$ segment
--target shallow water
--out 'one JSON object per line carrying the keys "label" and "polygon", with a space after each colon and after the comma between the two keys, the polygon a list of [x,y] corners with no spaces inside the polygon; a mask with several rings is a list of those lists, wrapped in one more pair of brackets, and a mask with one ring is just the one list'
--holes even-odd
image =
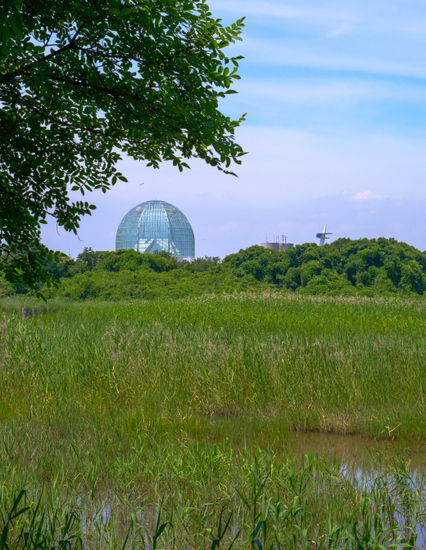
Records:
{"label": "shallow water", "polygon": [[[377,440],[356,435],[341,435],[312,432],[290,433],[286,441],[285,451],[301,460],[304,455],[318,455],[331,459],[335,458],[340,465],[340,472],[347,477],[362,479],[369,484],[374,482],[374,478],[379,474],[381,466],[391,464],[393,460],[407,465],[411,480],[411,488],[417,490],[421,500],[426,501],[426,444],[409,445],[405,442]],[[426,529],[418,526],[416,530],[417,535],[416,548],[421,549],[426,549]],[[402,516],[398,521],[402,527],[404,523]]]}
{"label": "shallow water", "polygon": [[426,444],[409,445],[405,442],[377,440],[356,435],[341,435],[313,432],[298,432],[288,434],[285,444],[285,451],[297,457],[309,454],[326,456],[330,458],[335,457],[346,468],[350,471],[363,473],[369,471],[381,461],[395,457],[400,457],[406,462],[410,461],[410,470],[419,474],[426,474]]}
{"label": "shallow water", "polygon": [[[381,466],[391,463],[393,459],[409,464],[409,468],[411,480],[410,485],[418,489],[422,500],[426,501],[425,479],[426,475],[426,445],[409,446],[405,443],[370,439],[355,435],[343,435],[310,432],[306,433],[292,433],[287,435],[282,448],[283,453],[301,460],[303,456],[309,454],[331,459],[335,458],[340,467],[340,472],[345,476],[358,478],[369,485],[373,483]],[[135,515],[139,524],[146,526],[147,531],[140,531],[146,548],[150,548],[151,540],[148,534],[155,532],[155,526],[158,515],[156,507],[148,507]],[[96,520],[91,515],[90,522],[103,523],[105,541],[110,541],[107,527],[113,508],[107,499]],[[418,536],[415,548],[426,549],[426,531],[419,524],[416,530]],[[405,521],[403,516],[397,516],[396,521],[404,528]],[[122,528],[123,538],[126,532],[126,523]],[[237,533],[238,525],[234,524],[233,534]],[[173,548],[166,544],[165,548]]]}

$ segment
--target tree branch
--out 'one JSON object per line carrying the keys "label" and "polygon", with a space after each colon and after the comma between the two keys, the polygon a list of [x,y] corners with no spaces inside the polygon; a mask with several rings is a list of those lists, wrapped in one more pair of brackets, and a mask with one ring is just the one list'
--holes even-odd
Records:
{"label": "tree branch", "polygon": [[[12,80],[18,76],[23,72],[25,72],[31,69],[35,66],[43,62],[53,58],[65,51],[72,49],[76,47],[75,41],[89,20],[85,20],[76,31],[74,35],[68,44],[58,49],[43,57],[25,65],[16,70],[11,73],[7,73],[0,77],[0,85],[4,84]],[[93,21],[100,18],[95,18],[91,20]]]}

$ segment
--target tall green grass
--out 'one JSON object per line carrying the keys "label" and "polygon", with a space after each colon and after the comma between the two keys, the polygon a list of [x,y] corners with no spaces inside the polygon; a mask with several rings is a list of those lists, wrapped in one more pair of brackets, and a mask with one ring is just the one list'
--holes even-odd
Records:
{"label": "tall green grass", "polygon": [[[270,295],[263,297],[228,297],[113,304],[70,304],[54,312],[23,321],[18,315],[3,318],[0,391],[2,396],[0,414],[4,418],[38,419],[58,426],[62,421],[72,431],[84,418],[89,430],[101,425],[119,427],[131,435],[135,426],[182,434],[189,437],[223,435],[231,425],[229,437],[238,437],[238,426],[255,434],[254,440],[259,443],[287,430],[319,430],[343,433],[361,433],[368,436],[397,437],[421,440],[426,434],[425,386],[426,363],[426,306],[423,301],[372,299],[290,298]],[[257,434],[256,426],[263,425]]]}
{"label": "tall green grass", "polygon": [[44,513],[40,529],[48,544],[59,545],[60,527],[72,517],[74,538],[63,544],[78,544],[80,540],[91,547],[119,546],[123,543],[161,548],[227,548],[235,537],[234,547],[341,547],[355,547],[364,535],[367,544],[389,544],[401,535],[409,542],[413,526],[423,521],[423,480],[413,480],[406,462],[391,464],[366,480],[345,472],[339,463],[309,456],[302,465],[290,456],[286,435],[295,430],[314,430],[419,442],[425,437],[426,307],[422,300],[304,298],[269,294],[262,296],[243,295],[149,302],[91,304],[53,303],[47,313],[25,320],[9,306],[2,318],[0,330],[0,492],[4,525],[9,524],[5,515],[22,489],[26,489],[30,508],[19,516],[6,537],[11,548],[20,533],[31,533],[27,523]]}

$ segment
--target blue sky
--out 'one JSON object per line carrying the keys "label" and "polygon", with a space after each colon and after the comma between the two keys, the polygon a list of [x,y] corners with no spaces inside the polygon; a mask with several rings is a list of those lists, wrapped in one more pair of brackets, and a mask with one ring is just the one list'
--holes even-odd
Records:
{"label": "blue sky", "polygon": [[168,164],[155,171],[129,159],[123,160],[121,168],[130,183],[118,185],[106,196],[94,193],[91,198],[98,207],[91,218],[83,220],[79,240],[50,224],[43,232],[44,243],[75,256],[86,246],[99,250],[114,250],[115,232],[122,217],[136,204],[155,198],[173,203],[186,214],[195,231],[197,256],[223,256],[284,233],[292,243],[315,242],[315,234],[327,223],[333,239],[340,237],[361,238],[393,237],[426,250],[426,0],[330,1],[299,0],[295,1],[210,0],[209,5],[214,15],[228,24],[246,15],[243,41],[231,47],[230,52],[244,56],[240,72],[242,79],[234,85],[239,93],[222,102],[222,110],[234,116],[247,112],[247,120],[238,131],[237,139],[249,153],[238,171],[239,179],[223,175],[199,162],[192,162],[192,169],[181,174]]}

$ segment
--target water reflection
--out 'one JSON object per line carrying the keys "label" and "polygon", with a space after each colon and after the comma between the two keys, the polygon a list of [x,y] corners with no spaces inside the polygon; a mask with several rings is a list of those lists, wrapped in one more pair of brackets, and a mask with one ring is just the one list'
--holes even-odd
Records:
{"label": "water reflection", "polygon": [[[318,460],[306,461],[314,465],[311,472],[304,479],[297,464],[292,473],[294,480],[305,481],[311,474],[306,496],[302,495],[299,502],[309,511],[311,505],[314,514],[319,499],[312,498],[311,494],[330,500],[330,490],[339,485],[351,501],[357,495],[368,495],[380,515],[381,505],[387,510],[381,517],[386,527],[399,526],[399,533],[409,537],[411,532],[404,527],[415,526],[418,537],[415,548],[426,548],[426,538],[424,530],[426,493],[425,484],[426,446],[411,447],[397,442],[378,441],[358,436],[344,436],[316,433],[294,433],[287,436],[281,446],[281,453],[284,462],[286,457],[295,457],[301,464],[305,455],[318,456]],[[171,521],[170,526],[162,533],[161,548],[195,548],[210,545],[213,531],[217,528],[217,517],[222,505],[215,509],[213,501],[197,500],[187,487],[190,480],[183,478],[184,488],[192,497],[187,499],[184,494],[163,492],[157,500],[147,496],[134,503],[131,495],[125,503],[112,492],[106,493],[105,500],[96,510],[88,510],[84,524],[84,538],[89,548],[101,539],[103,546],[120,547],[130,532],[129,546],[151,548],[154,534],[161,523]],[[250,532],[244,506],[236,496],[228,504],[228,509],[233,508],[234,514],[230,527],[230,540],[242,529]],[[281,494],[288,492],[290,484],[282,481]],[[270,509],[268,523],[271,530],[274,516]],[[265,503],[272,498],[265,488]],[[360,505],[360,498],[353,503],[354,508]],[[310,525],[313,535],[316,539],[315,526]],[[234,548],[244,548],[235,543]],[[344,521],[337,525],[345,527]],[[263,502],[260,495],[259,505]]]}
{"label": "water reflection", "polygon": [[312,432],[305,433],[292,433],[286,438],[285,449],[287,453],[300,458],[307,454],[320,455],[330,459],[334,457],[350,472],[361,474],[365,474],[382,463],[393,459],[403,460],[410,463],[410,471],[421,474],[426,474],[426,446],[419,444],[415,446],[410,445],[405,442],[376,440],[355,435],[341,435]]}
{"label": "water reflection", "polygon": [[[305,455],[320,456],[328,460],[335,460],[340,467],[340,474],[345,477],[365,483],[373,493],[381,482],[386,483],[382,472],[384,467],[396,471],[406,472],[406,476],[401,479],[401,488],[415,496],[423,516],[426,499],[426,444],[409,445],[405,442],[378,440],[362,437],[358,435],[341,435],[311,432],[289,434],[285,444],[285,452],[301,461]],[[426,532],[424,521],[420,521],[417,525],[416,530],[417,535],[416,548],[421,549],[426,548]],[[397,523],[402,527],[406,526],[409,515],[397,512],[394,517]]]}

